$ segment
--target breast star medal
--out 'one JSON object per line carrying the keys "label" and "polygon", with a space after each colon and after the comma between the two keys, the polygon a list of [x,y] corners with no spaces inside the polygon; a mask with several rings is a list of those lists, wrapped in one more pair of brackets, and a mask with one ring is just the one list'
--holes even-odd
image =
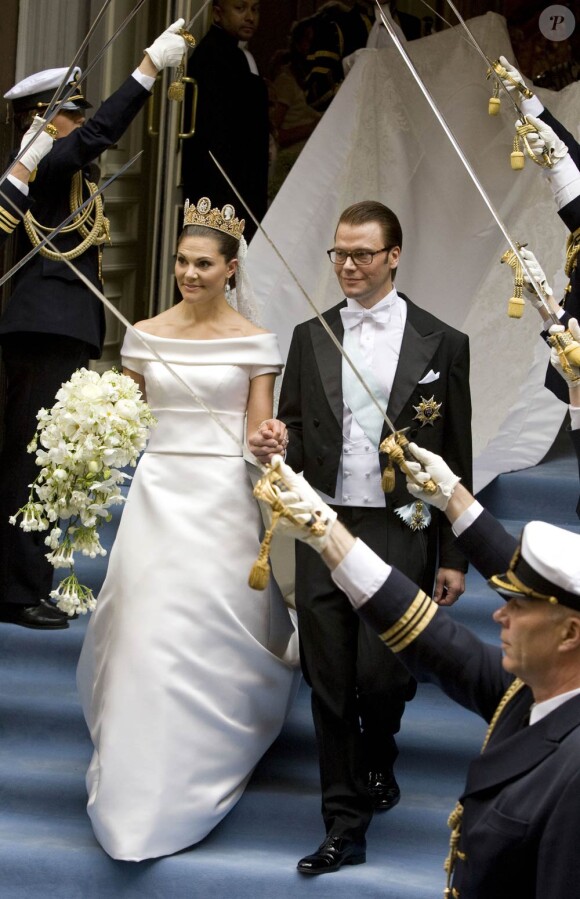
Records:
{"label": "breast star medal", "polygon": [[421,401],[418,405],[413,407],[417,414],[415,415],[414,419],[419,421],[422,427],[427,424],[433,425],[434,421],[441,417],[439,410],[442,404],[435,402],[434,395],[428,400],[422,397],[421,396]]}

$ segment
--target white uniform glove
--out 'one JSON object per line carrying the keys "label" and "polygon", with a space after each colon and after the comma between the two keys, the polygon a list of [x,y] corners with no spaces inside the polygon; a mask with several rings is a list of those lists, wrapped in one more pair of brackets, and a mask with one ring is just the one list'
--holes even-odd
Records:
{"label": "white uniform glove", "polygon": [[[276,531],[282,535],[292,537],[308,544],[319,553],[324,550],[332,527],[337,517],[337,513],[328,506],[302,476],[296,474],[291,467],[287,465],[279,455],[274,455],[271,461],[271,467],[277,471],[283,479],[283,485],[277,483],[274,487],[280,499],[296,519],[297,524],[285,517],[280,517],[276,526]],[[319,536],[313,535],[310,529],[313,520],[326,524],[325,533]]]}
{"label": "white uniform glove", "polygon": [[[570,369],[569,373],[563,369],[560,358],[556,348],[552,346],[550,360],[552,365],[566,381],[576,386],[580,385],[580,367],[569,363]],[[577,319],[571,318],[568,322],[567,327],[575,341],[580,345],[580,327]],[[561,325],[553,325],[549,330],[550,335],[563,332],[566,329]]]}
{"label": "white uniform glove", "polygon": [[169,67],[175,67],[180,63],[187,49],[187,45],[183,37],[177,33],[180,29],[184,28],[185,20],[180,18],[166,29],[145,51],[149,56],[154,66],[159,70]]}
{"label": "white uniform glove", "polygon": [[[510,92],[519,91],[518,84],[525,85],[524,79],[520,72],[508,61],[506,57],[500,55],[499,61],[510,77],[511,80],[499,76],[506,89]],[[515,84],[511,82],[516,82]]]}
{"label": "white uniform glove", "polygon": [[[529,146],[537,157],[541,157],[545,151],[552,163],[551,168],[544,168],[543,172],[551,187],[558,209],[566,205],[580,195],[580,171],[570,156],[568,147],[546,123],[528,113],[525,119],[537,130],[526,135]],[[516,125],[522,124],[518,121]]]}
{"label": "white uniform glove", "polygon": [[407,488],[409,493],[418,499],[434,506],[444,512],[455,488],[460,481],[459,477],[455,475],[440,456],[410,442],[408,446],[418,462],[407,461],[407,465],[416,479],[424,483],[431,479],[438,485],[435,493],[428,493],[407,476]]}
{"label": "white uniform glove", "polygon": [[[41,159],[49,153],[53,146],[54,140],[47,132],[43,130],[46,124],[45,119],[35,115],[31,125],[23,137],[20,146],[20,151],[25,151],[18,161],[31,173],[35,171]],[[31,147],[27,151],[25,149],[33,138],[40,131],[41,131]]]}
{"label": "white uniform glove", "polygon": [[[520,254],[525,261],[531,274],[542,288],[547,297],[553,295],[552,289],[547,282],[546,277],[534,254],[523,246],[520,250]],[[539,308],[544,305],[538,296],[531,282],[527,276],[526,270],[523,271],[523,287],[532,304],[535,308]]]}
{"label": "white uniform glove", "polygon": [[[537,157],[541,157],[545,151],[554,165],[564,158],[568,153],[568,148],[564,142],[558,137],[551,127],[546,124],[541,120],[531,115],[525,117],[530,124],[537,130],[526,135],[529,146]],[[516,122],[517,127],[522,124],[520,120]]]}

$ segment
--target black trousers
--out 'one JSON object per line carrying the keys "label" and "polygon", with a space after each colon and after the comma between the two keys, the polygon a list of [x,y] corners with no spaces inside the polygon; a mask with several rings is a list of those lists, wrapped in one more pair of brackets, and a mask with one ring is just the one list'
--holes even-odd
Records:
{"label": "black trousers", "polygon": [[3,336],[2,354],[6,375],[6,400],[4,414],[4,438],[0,461],[0,602],[24,605],[37,605],[42,597],[47,599],[52,587],[53,569],[44,556],[49,550],[44,542],[47,532],[25,532],[18,526],[10,525],[8,519],[27,502],[31,484],[39,472],[34,453],[29,454],[26,449],[34,434],[37,423],[36,415],[40,408],[50,408],[54,403],[56,394],[62,383],[70,378],[76,368],[88,366],[90,349],[84,342],[60,335],[33,333],[17,333]]}
{"label": "black trousers", "polygon": [[[322,797],[322,811],[327,833],[361,840],[372,817],[372,808],[367,789],[368,771],[389,771],[399,753],[394,736],[398,731],[406,702],[414,696],[417,684],[399,660],[355,613],[345,595],[336,587],[319,555],[304,543],[296,543],[296,597],[303,673],[312,690],[312,709],[319,754]],[[397,566],[417,583],[424,584],[427,578],[433,579],[427,535],[425,531],[413,531],[393,513],[381,508],[335,507],[339,518],[354,535],[360,537],[384,560]]]}

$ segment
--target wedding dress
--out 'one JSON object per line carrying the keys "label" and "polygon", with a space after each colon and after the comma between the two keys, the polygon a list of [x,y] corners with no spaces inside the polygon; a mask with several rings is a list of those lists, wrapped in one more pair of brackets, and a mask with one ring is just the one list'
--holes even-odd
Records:
{"label": "wedding dress", "polygon": [[[84,711],[95,749],[87,775],[88,809],[97,838],[112,858],[136,860],[174,853],[203,839],[239,799],[254,767],[281,730],[298,684],[297,636],[276,584],[261,593],[248,587],[248,575],[258,553],[261,519],[239,445],[203,410],[134,334],[128,331],[122,351],[124,366],[144,375],[148,401],[158,422],[137,468],[111,554],[107,576],[89,625],[79,664],[78,682]],[[280,353],[274,334],[214,340],[180,340],[146,335],[147,339],[239,439],[243,437],[250,378],[282,369]]]}

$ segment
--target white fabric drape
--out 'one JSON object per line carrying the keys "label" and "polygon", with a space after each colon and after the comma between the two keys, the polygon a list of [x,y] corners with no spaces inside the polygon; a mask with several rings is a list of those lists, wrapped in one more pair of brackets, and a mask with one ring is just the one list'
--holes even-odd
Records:
{"label": "white fabric drape", "polygon": [[[379,199],[399,214],[405,239],[396,288],[439,317],[469,334],[471,341],[475,485],[478,490],[499,473],[536,464],[550,446],[567,409],[542,387],[549,351],[539,337],[541,320],[529,303],[521,321],[507,319],[507,301],[513,292],[512,271],[498,262],[508,245],[395,47],[360,50],[340,90],[311,137],[263,221],[263,227],[317,306],[325,310],[342,298],[325,250],[332,245],[337,216],[348,204],[364,199]],[[512,172],[509,160],[516,116],[505,99],[499,117],[488,117],[487,105],[491,90],[481,58],[457,27],[406,44],[411,58],[512,236],[535,251],[557,296],[562,296],[564,249],[567,233],[556,212],[552,196],[539,168],[528,161],[523,172]],[[287,352],[294,325],[315,314],[262,233],[257,233],[250,246],[248,264],[255,291],[265,305],[264,325],[278,334],[283,354]],[[491,12],[468,23],[489,58],[514,58],[504,18]],[[575,83],[560,92],[536,91],[545,105],[576,134],[580,104],[580,84]]]}

